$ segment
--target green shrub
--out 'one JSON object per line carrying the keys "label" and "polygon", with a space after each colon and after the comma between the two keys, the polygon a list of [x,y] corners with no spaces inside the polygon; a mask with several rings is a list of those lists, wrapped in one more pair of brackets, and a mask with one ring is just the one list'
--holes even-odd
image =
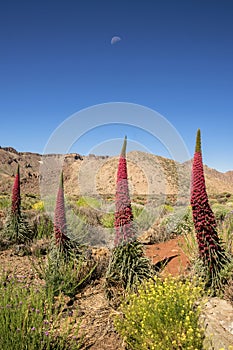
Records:
{"label": "green shrub", "polygon": [[34,238],[40,239],[43,238],[47,237],[51,237],[53,232],[54,226],[53,228],[53,223],[50,217],[47,215],[43,213],[38,215],[34,218],[34,219],[32,223],[32,229]]}
{"label": "green shrub", "polygon": [[[73,210],[69,210],[66,214],[67,220],[67,234],[70,239],[78,245],[83,243],[87,241],[86,240],[88,233],[87,217],[79,213],[75,213]],[[86,207],[85,210],[87,209]]]}
{"label": "green shrub", "polygon": [[136,217],[135,218],[134,222],[136,229],[138,233],[148,230],[155,222],[156,218],[158,218],[160,214],[160,210],[159,208],[149,207],[144,207],[141,211],[139,215]]}
{"label": "green shrub", "polygon": [[33,195],[23,194],[22,197],[21,206],[22,204],[22,210],[28,210],[35,209],[33,208],[35,204],[39,202],[37,197]]}
{"label": "green shrub", "polygon": [[78,199],[76,203],[78,207],[92,207],[96,209],[100,209],[101,205],[101,204],[98,199],[97,199],[93,197],[92,197],[84,196],[86,197],[81,197]]}
{"label": "green shrub", "polygon": [[[59,304],[53,305],[53,297],[49,294],[46,295],[45,290],[41,287],[29,286],[22,277],[14,278],[2,277],[0,281],[0,325],[1,329],[0,336],[0,346],[1,350],[52,350],[59,349],[57,350],[80,349],[81,345],[81,340],[77,341],[79,329],[79,323],[75,331],[72,330],[73,338],[70,335],[73,324],[69,319],[69,323],[64,321],[69,315],[61,311],[67,306],[64,299],[60,294],[58,298]],[[74,321],[78,311],[74,310],[75,315]]]}
{"label": "green shrub", "polygon": [[232,255],[233,253],[233,234],[232,236],[233,228],[233,213],[231,210],[225,217],[223,222],[221,226],[220,232],[220,236],[221,238],[225,243],[227,253]]}
{"label": "green shrub", "polygon": [[114,213],[112,212],[108,212],[110,213],[106,213],[102,216],[101,221],[102,226],[106,228],[113,228],[114,226]]}
{"label": "green shrub", "polygon": [[10,204],[10,201],[9,196],[7,196],[1,195],[0,198],[0,209],[2,209],[9,208]]}
{"label": "green shrub", "polygon": [[227,214],[231,211],[231,208],[229,206],[222,204],[214,204],[212,207],[215,217],[218,222],[222,222],[225,218]]}
{"label": "green shrub", "polygon": [[46,286],[46,290],[55,295],[59,295],[61,292],[68,296],[72,297],[77,294],[78,290],[83,287],[86,282],[89,281],[95,271],[97,266],[94,260],[87,260],[81,252],[81,250],[75,249],[70,248],[69,252],[65,253],[54,247],[49,254],[47,262],[41,261],[39,268],[36,267],[37,273],[38,271],[40,277],[45,280]]}
{"label": "green shrub", "polygon": [[169,214],[174,212],[174,207],[170,206],[172,205],[165,204],[160,207],[161,213],[163,215]]}
{"label": "green shrub", "polygon": [[201,307],[196,305],[202,295],[202,287],[194,284],[187,280],[184,282],[176,278],[168,277],[164,281],[158,278],[146,282],[140,286],[137,293],[129,295],[120,307],[121,314],[115,318],[115,325],[116,329],[132,350],[161,350],[176,349],[203,350],[204,331],[199,322]]}
{"label": "green shrub", "polygon": [[188,234],[192,232],[194,228],[191,211],[190,208],[184,208],[177,210],[173,213],[168,216],[166,216],[161,225],[165,227],[167,232],[171,234],[176,235]]}
{"label": "green shrub", "polygon": [[144,208],[145,207],[141,206],[132,205],[132,208],[134,219],[138,218],[141,214],[144,209]]}

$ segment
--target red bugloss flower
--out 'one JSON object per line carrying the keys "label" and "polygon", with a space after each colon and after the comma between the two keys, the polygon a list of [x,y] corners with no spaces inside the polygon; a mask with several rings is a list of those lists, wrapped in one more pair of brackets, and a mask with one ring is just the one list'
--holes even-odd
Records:
{"label": "red bugloss flower", "polygon": [[206,190],[203,165],[202,159],[201,144],[201,140],[200,129],[197,133],[196,143],[196,147],[193,161],[192,172],[191,195],[191,203],[193,219],[194,224],[199,248],[199,253],[204,262],[212,269],[213,265],[217,263],[217,258],[220,262],[222,254],[222,248],[220,244],[219,239],[216,228],[217,228],[215,217],[213,212],[209,204],[208,197]]}
{"label": "red bugloss flower", "polygon": [[19,216],[21,215],[20,207],[21,205],[20,188],[20,179],[19,164],[17,170],[17,171],[14,182],[12,190],[12,202],[11,211],[13,215],[18,217]]}
{"label": "red bugloss flower", "polygon": [[127,242],[133,239],[135,235],[133,231],[133,215],[132,211],[128,185],[127,171],[126,150],[127,138],[125,137],[118,165],[117,180],[116,187],[115,210],[115,218],[114,222],[115,232],[115,246],[116,246],[123,242]]}
{"label": "red bugloss flower", "polygon": [[69,240],[68,239],[67,234],[67,228],[65,210],[64,190],[63,179],[63,173],[61,173],[61,175],[59,187],[57,195],[55,211],[54,220],[54,231],[56,243],[59,247],[63,248],[65,241]]}

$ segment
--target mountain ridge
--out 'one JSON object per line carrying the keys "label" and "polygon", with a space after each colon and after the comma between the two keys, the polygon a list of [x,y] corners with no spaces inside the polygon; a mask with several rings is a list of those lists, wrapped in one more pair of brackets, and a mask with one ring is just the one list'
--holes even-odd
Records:
{"label": "mountain ridge", "polygon": [[[0,147],[0,189],[1,193],[10,193],[17,166],[20,165],[21,177],[21,185],[22,193],[33,194],[40,194],[43,181],[45,189],[54,190],[57,183],[57,178],[62,167],[64,172],[65,190],[66,194],[79,195],[93,194],[98,195],[115,194],[116,175],[118,160],[118,156],[101,156],[92,154],[87,156],[83,156],[78,153],[70,153],[65,155],[59,154],[50,154],[42,155],[38,153],[28,152],[19,152],[12,147]],[[132,194],[138,195],[143,194],[175,194],[179,192],[181,196],[189,194],[190,188],[191,168],[192,160],[181,163],[175,161],[171,159],[149,153],[138,151],[132,151],[127,154],[129,184]],[[233,169],[223,173],[204,164],[207,192],[216,194],[224,192],[233,193]]]}

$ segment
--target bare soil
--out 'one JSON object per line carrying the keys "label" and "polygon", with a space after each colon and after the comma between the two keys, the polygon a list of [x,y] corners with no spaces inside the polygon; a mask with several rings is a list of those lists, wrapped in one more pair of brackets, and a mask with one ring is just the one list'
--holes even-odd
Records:
{"label": "bare soil", "polygon": [[[104,285],[104,278],[91,283],[72,299],[67,298],[67,309],[71,311],[77,308],[81,325],[80,331],[84,336],[84,345],[81,349],[102,350],[125,350],[126,348],[123,341],[115,331],[113,321],[113,316],[118,312],[109,303],[105,296]],[[219,350],[219,346],[227,349],[229,345],[233,344],[233,332],[231,327],[233,326],[233,309],[231,305],[225,301],[215,298],[213,303],[212,298],[208,302],[203,316],[205,320],[208,335],[213,334],[210,338],[212,339],[211,344],[207,348],[213,350]],[[189,265],[189,261],[183,250],[184,241],[183,237],[179,237],[166,242],[145,246],[145,254],[151,259],[154,264],[161,262],[164,266],[163,274],[168,274],[177,275],[184,274],[187,270]],[[34,256],[21,256],[15,255],[15,249],[10,249],[0,252],[0,263],[2,270],[9,273],[13,273],[19,277],[25,278],[33,283],[38,284],[45,283],[39,277],[33,266],[37,264],[37,258]],[[225,303],[223,309],[222,306],[223,301]]]}
{"label": "bare soil", "polygon": [[[80,331],[85,335],[85,343],[83,349],[102,350],[124,350],[125,348],[123,341],[115,331],[113,323],[113,315],[117,312],[109,303],[105,296],[104,285],[104,279],[101,279],[89,285],[80,293],[76,295],[72,302],[67,300],[70,310],[77,308],[79,311],[79,315],[82,322]],[[146,248],[146,255],[151,258],[153,263],[157,263],[158,261],[162,261],[166,258],[173,257],[168,263],[165,269],[165,273],[167,272],[175,275],[185,270],[188,264],[188,260],[181,248],[179,244],[183,240],[179,238],[167,242],[148,246]],[[38,284],[44,283],[40,279],[33,265],[37,265],[37,258],[34,256],[19,256],[15,254],[15,249],[10,249],[0,252],[0,267],[9,274],[14,274],[18,277],[25,278],[33,283]]]}
{"label": "bare soil", "polygon": [[168,241],[156,244],[146,246],[146,254],[151,260],[154,265],[160,262],[164,265],[163,274],[170,274],[174,276],[181,275],[179,274],[184,274],[187,270],[190,262],[183,249],[185,242],[184,238],[181,236],[177,237]]}

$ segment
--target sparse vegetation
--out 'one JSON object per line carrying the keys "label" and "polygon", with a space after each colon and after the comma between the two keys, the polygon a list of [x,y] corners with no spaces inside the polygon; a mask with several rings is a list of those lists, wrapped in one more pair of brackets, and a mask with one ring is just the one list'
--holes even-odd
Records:
{"label": "sparse vegetation", "polygon": [[112,212],[108,212],[110,213],[106,213],[102,216],[101,221],[101,225],[102,223],[103,227],[108,228],[112,228],[113,230],[114,226],[114,213]]}
{"label": "sparse vegetation", "polygon": [[213,204],[212,208],[217,222],[219,223],[223,222],[227,214],[231,212],[232,208],[229,206],[221,204]]}
{"label": "sparse vegetation", "polygon": [[47,261],[45,262],[42,260],[40,264],[40,269],[38,269],[41,278],[45,280],[47,292],[53,295],[58,295],[62,293],[68,296],[73,297],[77,294],[78,290],[82,288],[91,278],[95,271],[97,266],[95,261],[92,259],[86,259],[81,251],[73,250],[68,257],[63,251],[59,251],[55,246],[49,253]]}
{"label": "sparse vegetation", "polygon": [[[201,300],[209,288],[210,295],[215,294],[233,302],[233,263],[232,258],[233,248],[233,195],[227,191],[211,196],[210,207],[205,187],[201,155],[201,147],[197,146],[194,167],[192,207],[194,214],[192,219],[191,208],[186,206],[185,199],[177,200],[177,194],[135,195],[131,205],[127,178],[126,145],[125,139],[119,162],[116,193],[116,212],[113,211],[114,199],[110,193],[101,199],[90,195],[81,197],[76,194],[66,195],[66,203],[73,209],[66,212],[65,205],[63,179],[62,175],[56,200],[53,193],[49,202],[49,210],[39,196],[32,193],[21,195],[19,176],[16,175],[12,193],[12,204],[7,193],[0,195],[0,206],[2,218],[1,249],[9,248],[4,243],[6,239],[11,245],[10,258],[14,260],[14,255],[21,258],[17,252],[29,241],[31,246],[26,245],[31,262],[30,269],[35,271],[36,278],[20,277],[2,273],[0,280],[0,334],[0,346],[3,350],[8,349],[55,349],[78,349],[82,347],[82,335],[80,331],[80,315],[86,317],[85,310],[80,312],[73,307],[71,317],[69,305],[86,298],[91,289],[95,305],[95,288],[102,288],[102,298],[115,315],[115,328],[128,348],[134,350],[162,349],[203,349],[204,330],[200,324]],[[143,244],[139,243],[136,237],[146,230],[155,232],[157,241],[165,241],[180,234],[188,237],[186,253],[191,263],[186,275],[179,278],[161,278],[160,271],[165,265],[161,259],[153,268],[150,261],[146,256],[147,252]],[[178,175],[176,164],[160,159],[163,169],[169,178],[169,183],[177,187]],[[103,251],[97,247],[91,248],[84,244],[100,245],[111,244],[112,230],[116,233],[114,248]],[[54,223],[47,212],[52,213],[55,201],[56,205]],[[31,230],[24,219],[23,211],[27,212]],[[5,223],[5,214],[8,208],[11,214]],[[18,218],[17,228],[11,218]],[[195,276],[199,276],[203,281],[197,280]],[[108,316],[111,312],[104,310]],[[105,236],[101,236],[103,232],[107,232]],[[97,323],[102,321],[100,316]],[[116,333],[111,325],[110,329]],[[153,258],[157,255],[156,249]],[[195,240],[195,228],[197,236]]]}
{"label": "sparse vegetation", "polygon": [[10,204],[10,200],[8,195],[1,195],[0,198],[0,209],[2,209],[9,208]]}
{"label": "sparse vegetation", "polygon": [[79,207],[91,207],[96,209],[100,209],[101,207],[101,203],[96,198],[92,197],[84,196],[86,197],[81,197],[77,200],[76,205]]}
{"label": "sparse vegetation", "polygon": [[[78,327],[73,330],[73,323],[64,321],[69,320],[69,314],[64,312],[65,305],[65,299],[60,293],[56,302],[49,290],[47,294],[44,288],[40,286],[29,285],[24,276],[11,276],[4,272],[0,281],[0,325],[1,329],[0,336],[0,348],[3,350],[32,350],[36,349],[41,350],[53,350],[51,349],[65,350],[80,349],[82,342],[82,337],[79,333],[79,323],[77,322]],[[78,310],[74,310],[77,316]]]}
{"label": "sparse vegetation", "polygon": [[192,216],[190,208],[179,208],[169,215],[165,216],[161,224],[164,228],[168,234],[168,236],[175,236],[184,234],[188,234],[192,232],[194,227],[193,225]]}
{"label": "sparse vegetation", "polygon": [[33,236],[36,239],[48,238],[52,236],[53,230],[54,228],[53,223],[51,219],[47,214],[43,213],[39,213],[33,218],[31,226],[32,226]]}

